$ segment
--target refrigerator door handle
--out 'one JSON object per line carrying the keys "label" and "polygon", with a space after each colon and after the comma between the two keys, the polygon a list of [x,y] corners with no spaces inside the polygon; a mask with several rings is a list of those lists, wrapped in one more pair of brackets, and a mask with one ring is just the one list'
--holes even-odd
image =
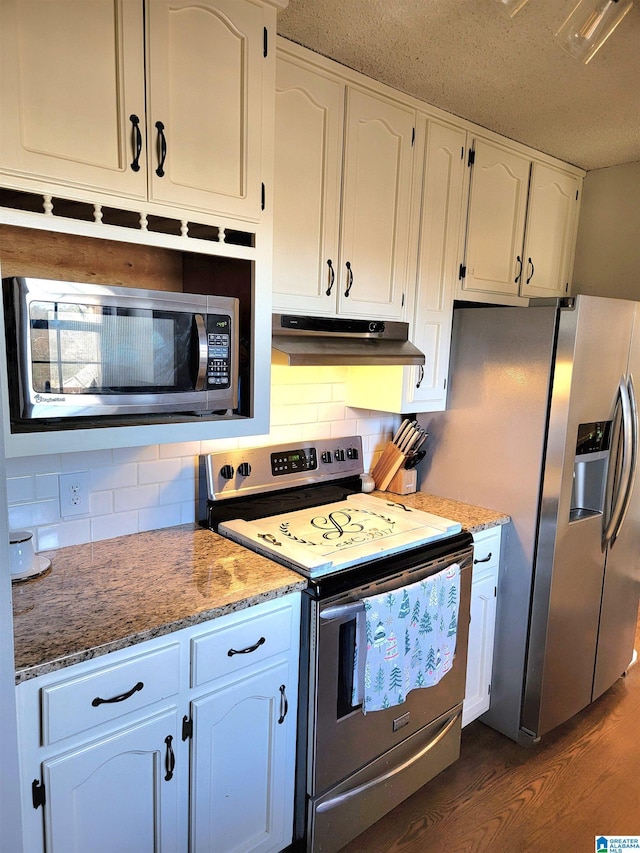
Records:
{"label": "refrigerator door handle", "polygon": [[631,474],[632,450],[632,424],[631,405],[626,378],[624,375],[620,380],[616,402],[614,408],[614,420],[620,406],[622,417],[621,427],[622,439],[621,455],[622,459],[619,477],[613,477],[613,486],[616,492],[612,497],[612,508],[610,516],[604,527],[602,541],[603,550],[612,543],[612,538],[618,530],[624,507],[624,501]]}
{"label": "refrigerator door handle", "polygon": [[624,489],[624,497],[619,518],[611,538],[611,548],[614,545],[618,535],[624,523],[630,503],[632,493],[634,484],[637,466],[638,442],[638,417],[637,404],[633,380],[632,376],[629,374],[626,382],[631,414],[631,453],[629,474]]}

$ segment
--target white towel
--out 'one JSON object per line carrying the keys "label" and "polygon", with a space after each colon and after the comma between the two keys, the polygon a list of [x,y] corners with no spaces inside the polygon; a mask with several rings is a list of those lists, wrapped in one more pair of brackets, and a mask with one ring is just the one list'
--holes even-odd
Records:
{"label": "white towel", "polygon": [[455,653],[460,591],[460,566],[455,564],[417,583],[374,596],[363,598],[364,612],[358,615],[354,664],[353,706],[362,703],[363,712],[384,709],[405,702],[407,694],[415,688],[434,686],[451,669]]}

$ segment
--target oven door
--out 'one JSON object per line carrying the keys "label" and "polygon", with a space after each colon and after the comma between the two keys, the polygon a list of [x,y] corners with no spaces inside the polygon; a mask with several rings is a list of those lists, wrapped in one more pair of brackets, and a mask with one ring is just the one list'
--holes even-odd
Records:
{"label": "oven door", "polygon": [[[310,695],[308,793],[312,799],[406,740],[461,703],[464,697],[470,604],[472,548],[467,549],[412,568],[347,593],[313,604],[312,625],[314,621],[317,641],[310,669]],[[352,705],[356,632],[356,615],[364,597],[386,592],[413,584],[455,563],[460,564],[460,594],[454,665],[436,685],[412,690],[404,703],[382,710],[363,713],[361,705]]]}

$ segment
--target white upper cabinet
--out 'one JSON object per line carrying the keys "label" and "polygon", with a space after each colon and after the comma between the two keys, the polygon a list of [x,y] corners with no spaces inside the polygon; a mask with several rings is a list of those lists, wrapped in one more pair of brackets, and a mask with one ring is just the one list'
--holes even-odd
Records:
{"label": "white upper cabinet", "polygon": [[261,180],[263,67],[267,43],[266,24],[272,22],[262,4],[250,0],[149,0],[144,4],[138,0],[3,0],[0,9],[2,125],[0,131],[0,169],[15,188],[53,190],[73,187],[96,193],[154,201],[162,204],[256,220],[260,218],[263,192]]}
{"label": "white upper cabinet", "polygon": [[149,195],[151,200],[203,210],[217,210],[248,219],[256,219],[260,216],[261,194],[261,88],[264,47],[263,21],[260,6],[241,0],[152,0],[147,3],[148,98],[147,135],[149,142]]}
{"label": "white upper cabinet", "polygon": [[143,33],[143,5],[136,0],[93,0],[89,3],[76,0],[4,0],[0,5],[0,96],[3,111],[0,123],[0,169],[6,174],[99,189],[135,198],[146,198],[145,105]]}
{"label": "white upper cabinet", "polygon": [[460,298],[477,298],[491,295],[494,301],[509,301],[534,296],[556,296],[568,294],[577,224],[578,196],[581,180],[576,174],[533,160],[524,153],[478,137],[473,143],[474,160],[471,172],[465,258],[461,275]]}
{"label": "white upper cabinet", "polygon": [[527,223],[523,256],[524,269],[520,285],[521,295],[529,297],[566,295],[569,291],[575,244],[578,209],[579,179],[560,170],[534,161],[531,175]]}
{"label": "white upper cabinet", "polygon": [[294,312],[321,314],[331,313],[335,307],[335,277],[338,264],[339,222],[344,100],[344,85],[338,80],[323,76],[278,54],[276,65],[276,118],[274,224],[274,268],[273,283],[275,307]]}
{"label": "white upper cabinet", "polygon": [[401,319],[406,285],[415,110],[382,94],[349,85],[330,73],[282,50],[278,54],[276,93],[276,143],[274,234],[274,309],[284,311],[383,319]]}
{"label": "white upper cabinet", "polygon": [[522,256],[530,166],[530,160],[518,153],[477,138],[474,143],[475,160],[472,173],[469,200],[464,290],[517,295],[522,268]]}
{"label": "white upper cabinet", "polygon": [[411,269],[415,272],[415,294],[410,289],[411,323],[411,340],[425,355],[425,366],[401,367],[351,368],[346,399],[351,405],[402,413],[443,410],[445,406],[454,292],[457,281],[460,235],[463,222],[466,133],[464,129],[419,115],[417,141],[421,162],[418,171],[413,204],[412,253]]}

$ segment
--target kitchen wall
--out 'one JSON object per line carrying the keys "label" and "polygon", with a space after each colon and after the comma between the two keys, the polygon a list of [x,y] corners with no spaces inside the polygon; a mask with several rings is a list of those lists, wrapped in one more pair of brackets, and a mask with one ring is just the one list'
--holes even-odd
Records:
{"label": "kitchen wall", "polygon": [[[397,416],[346,407],[345,402],[346,368],[293,368],[274,366],[272,370],[271,430],[268,436],[213,442],[199,442],[52,455],[7,460],[7,481],[10,529],[31,529],[37,536],[37,550],[44,550],[195,521],[195,467],[197,454],[215,449],[359,434],[363,439],[365,470],[370,470],[398,420]],[[90,511],[85,515],[64,519],[60,515],[58,473],[88,471],[90,475]]]}
{"label": "kitchen wall", "polygon": [[584,181],[572,288],[573,292],[638,300],[640,296],[640,192],[640,162],[588,172]]}

